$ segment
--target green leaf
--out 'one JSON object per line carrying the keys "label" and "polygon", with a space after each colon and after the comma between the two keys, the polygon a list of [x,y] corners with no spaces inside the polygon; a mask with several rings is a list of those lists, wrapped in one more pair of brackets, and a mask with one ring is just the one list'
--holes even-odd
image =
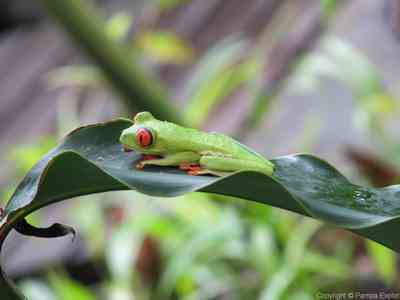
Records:
{"label": "green leaf", "polygon": [[[345,263],[338,259],[334,257],[329,257],[313,251],[308,251],[304,256],[302,260],[302,268],[307,271],[311,271],[317,273],[322,274],[340,279],[348,279],[351,275],[351,265]],[[382,246],[379,247],[386,249]]]}
{"label": "green leaf", "polygon": [[209,114],[220,102],[254,74],[256,67],[254,62],[248,61],[237,64],[238,59],[242,56],[247,44],[246,41],[235,36],[230,36],[215,45],[209,50],[206,53],[197,64],[194,73],[185,86],[185,89],[183,93],[184,97],[190,99],[184,113],[184,117],[187,123],[194,127],[200,126],[207,118]]}
{"label": "green leaf", "polygon": [[28,298],[30,300],[55,300],[56,298],[54,294],[51,290],[49,286],[48,286],[44,283],[42,281],[29,279],[30,280],[25,280],[19,284],[19,287]]}
{"label": "green leaf", "polygon": [[88,65],[70,65],[66,66],[60,67],[48,73],[48,82],[51,88],[56,88],[68,86],[80,87],[95,88],[99,88],[106,83],[105,79],[99,69],[94,66]]}
{"label": "green leaf", "polygon": [[321,6],[323,13],[324,16],[328,17],[334,13],[336,9],[337,5],[337,1],[335,0],[320,0]]}
{"label": "green leaf", "polygon": [[381,76],[373,64],[359,51],[346,42],[340,39],[332,37],[328,37],[323,40],[322,44],[321,51],[311,55],[304,59],[301,66],[298,75],[308,77],[309,80],[314,81],[317,76],[328,76],[336,78],[348,84],[351,89],[359,101],[361,102],[367,97],[372,95],[381,94],[384,90]]}
{"label": "green leaf", "polygon": [[[316,157],[304,154],[284,156],[272,160],[276,167],[272,177],[251,171],[241,171],[224,177],[202,176],[189,176],[176,168],[168,167],[150,167],[138,171],[134,166],[141,156],[135,152],[125,153],[118,140],[122,130],[133,124],[128,119],[119,119],[110,122],[85,126],[77,129],[68,135],[61,144],[51,151],[33,167],[20,184],[7,204],[0,222],[0,246],[10,231],[30,213],[44,206],[75,196],[109,191],[134,189],[145,194],[166,197],[178,196],[188,192],[199,191],[227,195],[274,206],[318,219],[349,230],[376,241],[396,251],[400,251],[400,241],[397,236],[397,230],[399,226],[400,200],[400,187],[370,188],[353,184],[326,162]],[[2,276],[0,283],[2,289],[15,293]],[[4,299],[20,299],[10,297]]]}
{"label": "green leaf", "polygon": [[190,0],[158,0],[158,5],[160,10],[167,10],[172,9],[180,5],[182,5],[189,1]]}
{"label": "green leaf", "polygon": [[115,14],[107,21],[106,28],[105,27],[106,32],[112,39],[117,41],[121,40],[127,35],[132,24],[132,16],[128,14],[123,12],[120,12]]}
{"label": "green leaf", "polygon": [[280,299],[289,286],[295,279],[303,261],[306,250],[307,244],[320,225],[314,221],[309,219],[303,219],[297,226],[287,244],[284,254],[284,261],[281,268],[277,271],[268,283],[267,287],[261,292],[260,299],[265,300],[271,300]]}
{"label": "green leaf", "polygon": [[191,47],[182,39],[178,37],[175,33],[167,31],[147,31],[139,34],[135,39],[135,43],[137,47],[143,51],[143,54],[151,58],[160,63],[164,63],[183,64],[187,63],[191,61],[193,57],[193,51]]}
{"label": "green leaf", "polygon": [[82,300],[94,300],[97,298],[93,292],[84,286],[76,282],[69,278],[65,275],[60,272],[59,273],[51,272],[49,275],[49,281],[55,292],[58,297],[56,299],[65,300],[73,300],[77,299]]}
{"label": "green leaf", "polygon": [[15,165],[23,174],[28,171],[34,166],[36,162],[40,160],[43,155],[44,155],[51,149],[56,145],[54,138],[50,137],[45,137],[38,141],[35,145],[31,144],[25,144],[12,148],[8,156],[8,157]]}
{"label": "green leaf", "polygon": [[365,97],[376,94],[380,94],[383,90],[382,78],[372,63],[359,51],[344,41],[334,38],[327,38],[323,44],[323,48],[337,65],[338,69],[338,78],[344,79],[344,82],[348,83],[358,97],[361,100]]}
{"label": "green leaf", "polygon": [[368,241],[367,246],[368,251],[371,258],[378,272],[387,285],[390,286],[396,278],[396,254],[388,249],[377,243],[372,241]]}
{"label": "green leaf", "polygon": [[213,109],[220,104],[222,100],[229,96],[245,82],[251,78],[254,72],[254,68],[252,62],[245,62],[218,70],[212,77],[207,79],[193,96],[189,104],[185,113],[185,118],[193,127],[199,127],[208,117]]}
{"label": "green leaf", "polygon": [[240,235],[240,230],[234,215],[227,213],[224,217],[224,221],[214,225],[212,230],[206,230],[199,234],[194,235],[193,239],[187,242],[185,246],[175,252],[174,258],[167,263],[165,271],[161,279],[161,281],[158,292],[158,299],[164,299],[169,297],[172,289],[180,279],[184,278],[183,274],[189,270],[194,264],[193,262],[203,253],[210,249],[213,249],[213,255],[204,255],[210,259],[215,259],[219,254],[217,250],[225,245],[236,236]]}

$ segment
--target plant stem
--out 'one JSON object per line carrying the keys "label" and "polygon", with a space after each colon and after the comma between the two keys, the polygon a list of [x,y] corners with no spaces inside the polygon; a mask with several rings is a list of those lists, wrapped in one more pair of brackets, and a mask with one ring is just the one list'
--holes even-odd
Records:
{"label": "plant stem", "polygon": [[181,123],[183,123],[175,108],[169,103],[167,93],[158,80],[147,74],[140,67],[132,54],[122,43],[118,43],[114,41],[105,33],[104,29],[105,25],[98,11],[85,0],[39,0],[51,16],[68,32],[71,37],[86,53],[103,72],[112,87],[122,96],[121,98],[129,111],[134,112],[146,110],[150,111],[159,118]]}
{"label": "plant stem", "polygon": [[1,268],[0,269],[0,283],[1,299],[8,300],[24,300],[26,299],[17,289],[14,283],[8,279]]}

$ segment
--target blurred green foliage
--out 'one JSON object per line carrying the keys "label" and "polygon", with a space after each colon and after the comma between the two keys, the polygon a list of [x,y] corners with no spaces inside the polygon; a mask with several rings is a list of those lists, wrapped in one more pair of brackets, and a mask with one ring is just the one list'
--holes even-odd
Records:
{"label": "blurred green foliage", "polygon": [[[386,124],[398,116],[399,112],[398,102],[385,87],[383,78],[374,65],[359,51],[346,42],[337,38],[330,37],[323,39],[319,51],[311,54],[303,60],[299,71],[294,80],[294,86],[298,88],[315,89],[318,85],[321,77],[326,76],[343,82],[353,93],[355,106],[354,119],[355,127],[369,134],[387,161],[394,163],[399,162],[400,152],[395,150],[398,144],[394,138],[387,135]],[[378,273],[388,286],[392,285],[398,273],[396,266],[397,254],[390,250],[372,241],[367,241],[366,246],[368,254]]]}
{"label": "blurred green foliage", "polygon": [[73,300],[77,299],[82,300],[93,300],[97,299],[94,293],[79,283],[72,280],[65,275],[63,275],[60,271],[56,273],[50,272],[48,278],[49,276],[49,282],[54,291],[57,296],[57,299],[64,300]]}
{"label": "blurred green foliage", "polygon": [[[245,203],[239,199],[196,193],[173,199],[155,199],[133,192],[120,192],[111,194],[86,196],[84,201],[77,200],[69,213],[87,243],[92,255],[105,261],[109,273],[104,282],[88,287],[74,280],[60,267],[50,270],[44,280],[25,279],[18,284],[31,300],[80,299],[96,299],[99,294],[108,299],[216,299],[224,297],[228,299],[312,299],[319,290],[341,287],[354,276],[354,242],[351,238],[337,239],[334,231],[323,231],[320,223],[262,205]],[[131,53],[139,56],[141,61],[150,61],[160,64],[194,64],[193,74],[186,82],[183,93],[187,104],[184,109],[184,117],[191,126],[201,127],[226,97],[238,91],[245,82],[252,83],[260,73],[258,67],[260,60],[248,54],[249,42],[240,37],[231,37],[219,42],[200,55],[173,32],[145,29],[129,45]],[[357,111],[354,116],[356,123],[370,133],[383,132],[386,119],[397,109],[397,103],[384,87],[380,74],[366,58],[344,41],[328,38],[321,45],[321,51],[311,55],[302,62],[293,85],[297,91],[306,87],[316,88],[320,76],[329,76],[340,80],[353,91]],[[95,66],[77,65],[63,67],[49,73],[50,84],[56,87],[69,86],[86,89],[103,87],[105,82]],[[396,254],[375,243],[369,241],[366,246],[370,261],[375,265],[376,273],[390,287],[399,273],[395,265]],[[15,163],[19,174],[23,174],[47,151],[53,146],[59,137],[48,137],[34,145],[17,147],[10,156]],[[152,283],[144,282],[143,271],[137,268],[145,242],[150,237],[156,241],[155,256],[159,255],[159,275]],[[106,25],[106,32],[114,42],[128,41],[132,18],[122,13],[113,16]],[[313,148],[315,121],[299,141],[306,148]],[[180,0],[159,0],[160,10],[170,8],[184,1]],[[333,234],[324,248],[317,242],[321,233]],[[331,14],[336,1],[321,1],[325,12]],[[383,140],[384,147],[395,149],[387,140]],[[400,152],[392,151],[393,155],[400,161]],[[255,95],[263,86],[253,86]],[[70,118],[79,120],[79,114]]]}
{"label": "blurred green foliage", "polygon": [[198,127],[205,122],[210,114],[224,99],[235,91],[245,82],[254,76],[256,67],[255,62],[249,59],[240,61],[246,48],[248,45],[244,40],[236,37],[231,37],[223,40],[215,45],[207,51],[197,64],[190,80],[185,84],[184,97],[189,100],[184,113],[184,117],[187,123],[194,127]]}
{"label": "blurred green foliage", "polygon": [[[108,231],[110,237],[104,245],[104,254],[110,274],[110,282],[104,282],[104,289],[108,290],[107,294],[115,292],[132,298],[141,295],[140,299],[168,299],[174,295],[181,299],[212,299],[224,295],[232,295],[232,299],[281,299],[281,295],[291,295],[301,291],[311,299],[313,295],[321,285],[316,283],[321,276],[337,280],[345,280],[351,277],[351,269],[346,262],[332,256],[326,256],[315,250],[307,250],[309,242],[321,225],[313,220],[301,218],[255,204],[254,207],[246,207],[242,200],[230,198],[227,202],[220,195],[214,200],[214,196],[198,193],[172,199],[157,199],[134,192],[113,192],[113,198],[118,198],[114,205],[127,215],[112,226],[101,226],[91,214],[97,214],[98,210],[89,210],[87,204],[103,206],[110,205],[110,200],[88,199],[79,202],[87,205],[76,205],[74,215],[80,215],[82,210],[88,218],[75,218],[82,234],[91,242],[94,229],[99,236]],[[136,266],[139,259],[144,259],[139,254],[146,236],[150,236],[157,241],[162,258],[162,270],[156,284],[150,290]],[[79,290],[62,272],[59,276],[53,270],[49,284],[59,299],[66,299],[60,286],[67,287],[72,284],[72,288],[83,294],[82,299],[89,297],[83,288]],[[305,289],[301,282],[312,280],[309,288]],[[94,220],[91,225],[87,220]]]}
{"label": "blurred green foliage", "polygon": [[22,175],[28,172],[34,165],[39,160],[49,151],[56,146],[56,141],[55,137],[47,136],[39,140],[34,144],[25,144],[17,146],[12,149],[9,154],[9,160],[14,161],[18,174]]}
{"label": "blurred green foliage", "polygon": [[324,77],[330,77],[341,81],[350,89],[354,96],[354,101],[356,110],[354,116],[355,125],[360,129],[373,135],[374,138],[380,138],[383,142],[388,143],[385,127],[387,120],[395,117],[398,113],[398,103],[385,87],[381,76],[378,71],[370,61],[362,54],[348,43],[338,38],[328,37],[322,41],[320,50],[307,56],[301,64],[300,69],[295,78],[294,82],[295,88],[304,89],[314,89],[318,86],[319,78]]}
{"label": "blurred green foliage", "polygon": [[368,240],[366,244],[367,244],[367,248],[371,258],[373,262],[377,269],[378,273],[385,282],[389,286],[394,283],[397,275],[396,264],[396,259],[397,255],[392,251],[375,242]]}
{"label": "blurred green foliage", "polygon": [[180,64],[184,64],[190,62],[193,58],[193,50],[181,39],[177,35],[172,32],[166,31],[156,31],[146,31],[138,34],[138,35],[135,39],[135,45],[147,56],[153,59],[156,63]]}

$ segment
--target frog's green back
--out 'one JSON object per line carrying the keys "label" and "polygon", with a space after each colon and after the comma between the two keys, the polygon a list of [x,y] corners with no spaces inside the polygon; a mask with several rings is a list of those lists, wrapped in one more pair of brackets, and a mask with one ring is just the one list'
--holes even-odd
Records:
{"label": "frog's green back", "polygon": [[157,133],[157,143],[162,144],[167,152],[171,153],[175,152],[192,151],[199,153],[202,152],[213,152],[227,154],[237,158],[250,159],[256,159],[265,162],[269,162],[262,156],[253,150],[230,137],[220,133],[200,131],[196,129],[183,127],[170,122],[154,119],[142,124],[154,129]]}

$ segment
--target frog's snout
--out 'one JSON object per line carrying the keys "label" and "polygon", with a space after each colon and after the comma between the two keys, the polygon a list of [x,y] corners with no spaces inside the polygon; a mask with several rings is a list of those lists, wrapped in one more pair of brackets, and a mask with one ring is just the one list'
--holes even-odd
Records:
{"label": "frog's snout", "polygon": [[123,130],[120,136],[120,142],[123,146],[124,151],[127,152],[133,151],[133,149],[129,148],[129,146],[127,145],[129,145],[128,141],[129,139],[129,135],[126,130]]}

